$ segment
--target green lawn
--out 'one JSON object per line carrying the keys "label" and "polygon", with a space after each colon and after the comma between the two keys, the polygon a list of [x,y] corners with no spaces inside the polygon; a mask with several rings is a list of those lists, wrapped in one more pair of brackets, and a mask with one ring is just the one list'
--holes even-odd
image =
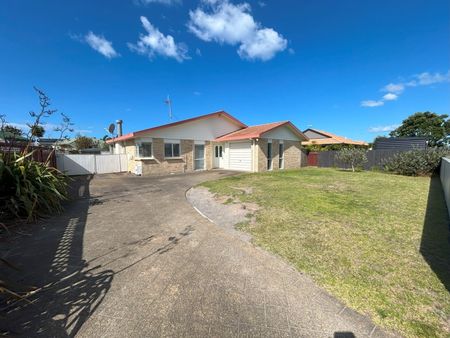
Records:
{"label": "green lawn", "polygon": [[[376,323],[407,336],[450,337],[450,311],[450,248],[448,242],[448,216],[438,178],[407,177],[375,172],[360,172],[354,173],[332,169],[307,168],[302,170],[240,175],[202,184],[215,193],[230,196],[233,200],[255,202],[261,206],[256,216],[256,222],[239,225],[252,235],[255,243],[286,259],[298,269],[310,275],[321,285],[352,308],[371,316]],[[252,192],[247,194],[240,188],[253,187]]]}

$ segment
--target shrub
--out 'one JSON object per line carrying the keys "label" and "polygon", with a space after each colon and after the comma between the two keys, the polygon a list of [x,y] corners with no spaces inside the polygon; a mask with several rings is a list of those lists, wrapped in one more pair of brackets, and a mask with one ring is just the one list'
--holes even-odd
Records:
{"label": "shrub", "polygon": [[66,176],[54,168],[52,168],[43,163],[32,160],[32,152],[23,156],[15,153],[5,154],[0,154],[0,219],[5,219],[14,217],[21,218],[25,217],[27,221],[31,221],[43,216],[62,211],[62,207],[61,203],[66,197],[67,187]]}
{"label": "shrub", "polygon": [[398,153],[394,155],[389,159],[385,161],[384,166],[385,170],[391,172],[403,175],[412,176],[425,176],[433,174],[438,168],[442,157],[450,154],[450,150],[442,148],[430,148],[426,150],[412,150]]}
{"label": "shrub", "polygon": [[351,167],[354,173],[355,169],[359,169],[363,168],[363,166],[367,161],[366,151],[365,149],[357,148],[345,148],[341,150],[336,154],[336,159],[346,165]]}

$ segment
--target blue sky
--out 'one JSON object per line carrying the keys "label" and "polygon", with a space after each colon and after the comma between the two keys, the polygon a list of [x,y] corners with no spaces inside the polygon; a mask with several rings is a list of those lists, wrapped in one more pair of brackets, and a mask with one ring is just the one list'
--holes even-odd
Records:
{"label": "blue sky", "polygon": [[[105,135],[104,128],[120,117],[124,122],[124,131],[128,132],[170,122],[164,100],[168,93],[172,96],[175,120],[182,119],[223,109],[249,125],[289,119],[300,128],[314,127],[356,139],[371,140],[399,123],[413,112],[427,110],[442,114],[450,114],[450,4],[449,0],[367,1],[330,0],[312,1],[138,0],[70,1],[26,1],[4,0],[0,5],[0,114],[6,114],[8,121],[20,125],[28,122],[28,112],[37,108],[37,99],[32,86],[38,86],[50,96],[54,107],[72,117],[78,132],[99,137]],[[48,119],[48,129],[59,122],[59,116]]]}

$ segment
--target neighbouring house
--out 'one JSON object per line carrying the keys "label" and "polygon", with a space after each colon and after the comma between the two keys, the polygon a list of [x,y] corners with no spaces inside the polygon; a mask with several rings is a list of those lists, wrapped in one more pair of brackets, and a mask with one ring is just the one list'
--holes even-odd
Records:
{"label": "neighbouring house", "polygon": [[224,111],[219,111],[213,113],[196,117],[119,136],[106,141],[111,145],[114,153],[128,153],[128,171],[140,175],[187,172],[197,170],[208,170],[216,168],[253,172],[290,168],[299,168],[301,160],[301,142],[307,140],[303,133],[290,122],[286,121],[253,126],[248,126]]}
{"label": "neighbouring house", "polygon": [[303,141],[302,144],[304,146],[309,146],[328,147],[338,145],[346,145],[366,147],[368,146],[368,143],[361,141],[357,141],[353,140],[324,131],[311,128],[309,128],[303,131],[303,133],[308,139],[307,141]]}
{"label": "neighbouring house", "polygon": [[403,150],[401,151],[418,149],[425,150],[428,146],[427,139],[423,137],[379,137],[375,139],[373,147],[374,150]]}

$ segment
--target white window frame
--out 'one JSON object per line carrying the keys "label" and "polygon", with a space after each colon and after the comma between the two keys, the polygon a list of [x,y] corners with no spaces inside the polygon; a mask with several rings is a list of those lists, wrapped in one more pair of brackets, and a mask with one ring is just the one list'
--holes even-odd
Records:
{"label": "white window frame", "polygon": [[[181,157],[181,144],[180,140],[173,140],[165,139],[164,142],[164,158],[167,159],[180,159]],[[175,144],[178,144],[179,150],[179,156],[173,156],[174,154],[174,149],[173,145]],[[171,145],[171,152],[172,156],[166,156],[166,145],[169,144]]]}
{"label": "white window frame", "polygon": [[[154,154],[153,143],[152,139],[142,139],[135,142],[136,150],[136,158],[139,159],[154,159]],[[145,143],[150,143],[151,145],[151,155],[150,157],[146,156],[147,157],[141,156],[141,154],[139,152],[139,146]]]}

